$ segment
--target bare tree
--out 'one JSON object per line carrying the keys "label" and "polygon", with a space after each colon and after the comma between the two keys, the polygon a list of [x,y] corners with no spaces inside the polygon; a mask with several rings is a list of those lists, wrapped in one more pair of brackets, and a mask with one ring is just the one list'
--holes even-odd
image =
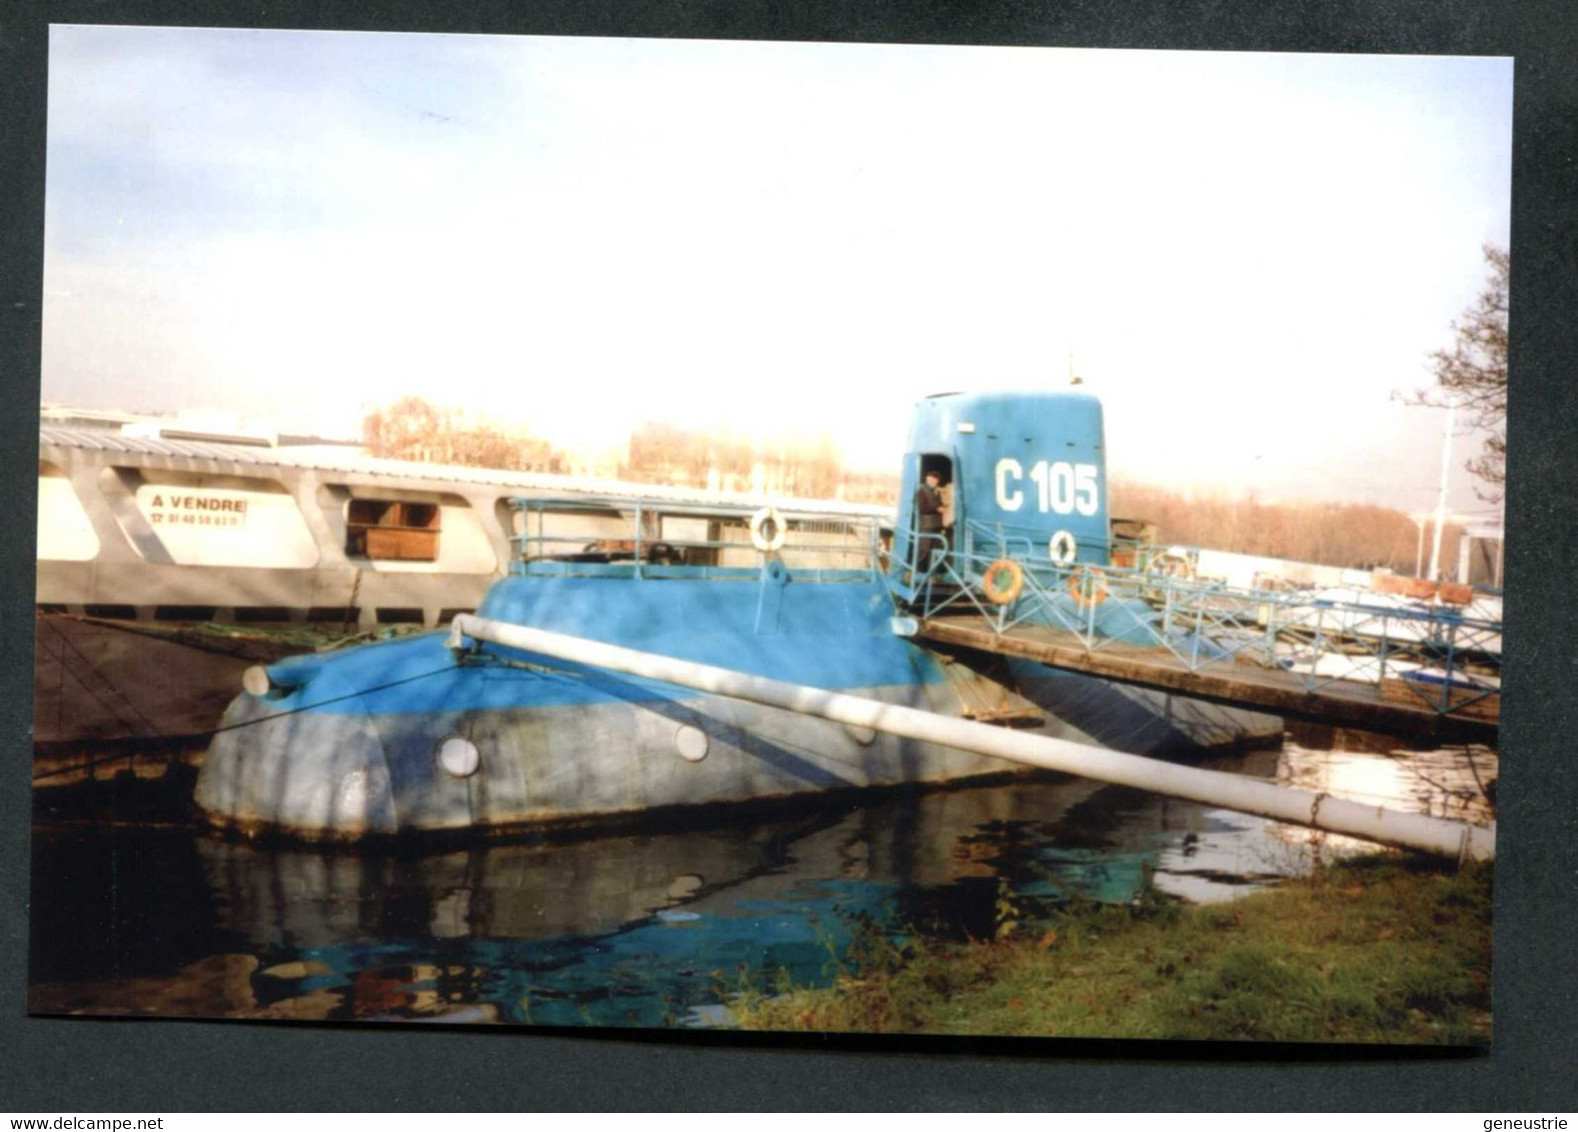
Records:
{"label": "bare tree", "polygon": [[646,421],[632,433],[629,440],[627,474],[642,481],[664,483],[686,486],[697,486],[705,483],[711,451],[709,438],[704,434],[687,430],[666,422]]}
{"label": "bare tree", "polygon": [[716,471],[723,486],[740,487],[759,464],[766,470],[773,490],[815,498],[833,498],[845,477],[839,449],[826,434],[814,440],[803,437],[782,437],[771,440],[752,439],[727,429],[711,432],[694,431],[661,421],[646,421],[630,435],[625,475],[646,482],[697,486],[709,482],[709,473]]}
{"label": "bare tree", "polygon": [[374,456],[414,460],[430,460],[435,458],[430,446],[444,424],[444,416],[438,408],[418,397],[406,395],[387,407],[372,410],[363,419],[363,444]]}
{"label": "bare tree", "polygon": [[[1406,513],[1369,504],[1296,502],[1264,503],[1252,496],[1237,500],[1217,494],[1191,500],[1167,488],[1118,480],[1111,485],[1110,504],[1112,514],[1155,522],[1160,543],[1176,543],[1275,558],[1353,568],[1387,566],[1400,573],[1414,573],[1417,529]],[[1460,530],[1450,525],[1444,529],[1449,562]]]}
{"label": "bare tree", "polygon": [[1487,435],[1480,453],[1465,464],[1489,489],[1475,493],[1489,502],[1500,501],[1505,481],[1507,380],[1508,374],[1508,310],[1510,262],[1509,252],[1487,244],[1483,250],[1490,274],[1477,301],[1452,325],[1457,338],[1451,350],[1438,350],[1430,357],[1437,385],[1413,397],[1412,404],[1444,405],[1451,398],[1463,409],[1472,428]]}
{"label": "bare tree", "polygon": [[507,434],[488,424],[466,426],[457,422],[455,414],[414,396],[403,397],[386,407],[368,412],[363,423],[363,444],[372,455],[387,458],[522,471],[564,472],[566,464],[563,454],[538,437]]}

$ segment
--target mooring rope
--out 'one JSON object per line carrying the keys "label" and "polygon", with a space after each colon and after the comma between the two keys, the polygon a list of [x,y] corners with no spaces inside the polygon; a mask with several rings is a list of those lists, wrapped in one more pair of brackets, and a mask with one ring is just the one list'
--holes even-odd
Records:
{"label": "mooring rope", "polygon": [[355,571],[341,631],[342,635],[348,633],[352,618],[359,618],[359,612],[357,605],[360,584],[362,580],[362,569],[358,566]]}
{"label": "mooring rope", "polygon": [[[441,668],[381,684],[255,719],[218,727],[211,731],[194,733],[191,738],[215,736],[219,734],[285,718],[293,715],[434,676],[460,667],[459,663],[451,663]],[[89,760],[66,767],[33,775],[32,782],[68,774],[128,758],[128,752],[121,752],[114,755]],[[172,737],[159,736],[164,741],[169,741]]]}
{"label": "mooring rope", "polygon": [[[136,718],[155,737],[163,733],[104,673],[50,620],[45,617],[44,621],[65,648],[69,648],[87,670],[102,681],[105,687],[128,708]],[[118,723],[123,722],[117,709],[89,684],[79,671],[72,670],[66,665],[64,651],[55,655],[63,671],[67,671]]]}

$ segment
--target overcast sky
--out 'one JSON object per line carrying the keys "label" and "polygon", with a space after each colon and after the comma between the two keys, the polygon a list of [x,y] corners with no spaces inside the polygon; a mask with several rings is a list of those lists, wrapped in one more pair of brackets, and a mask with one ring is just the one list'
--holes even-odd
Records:
{"label": "overcast sky", "polygon": [[[407,393],[487,412],[565,444],[613,444],[642,418],[777,434],[832,435],[851,465],[897,469],[911,403],[928,392],[1064,386],[1071,365],[1105,401],[1111,474],[1186,488],[1432,507],[1439,475],[1443,413],[1396,404],[1391,393],[1429,383],[1428,359],[1485,281],[1482,244],[1508,244],[1512,87],[1511,60],[56,27],[51,34],[43,400],[140,411],[219,406],[297,426],[354,435],[363,411]],[[1455,440],[1453,505],[1481,510],[1462,465],[1478,441]]]}

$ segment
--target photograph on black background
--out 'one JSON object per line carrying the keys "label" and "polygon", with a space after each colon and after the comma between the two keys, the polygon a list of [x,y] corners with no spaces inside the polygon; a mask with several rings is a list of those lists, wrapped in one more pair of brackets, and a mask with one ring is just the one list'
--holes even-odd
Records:
{"label": "photograph on black background", "polygon": [[29,1009],[32,1014],[1480,1046],[1491,1042],[1491,898],[1499,745],[1512,84],[1510,59],[58,26],[51,28],[39,465]]}

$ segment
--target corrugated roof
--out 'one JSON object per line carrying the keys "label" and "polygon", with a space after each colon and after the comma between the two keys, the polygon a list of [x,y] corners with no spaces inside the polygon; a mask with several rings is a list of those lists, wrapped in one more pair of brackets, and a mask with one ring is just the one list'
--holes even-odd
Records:
{"label": "corrugated roof", "polygon": [[220,460],[236,460],[273,465],[289,462],[276,459],[277,450],[264,447],[137,436],[110,429],[45,424],[40,426],[40,444],[110,452],[133,452],[147,455]]}
{"label": "corrugated roof", "polygon": [[541,494],[587,494],[653,498],[679,502],[760,506],[770,501],[783,508],[889,519],[894,509],[877,505],[724,492],[540,473],[510,471],[376,458],[355,449],[345,449],[343,455],[328,446],[313,446],[299,450],[127,435],[113,430],[51,425],[40,425],[40,447],[65,448],[226,465],[225,471],[237,474],[271,468],[289,468],[329,474],[345,474],[433,484],[472,484]]}

